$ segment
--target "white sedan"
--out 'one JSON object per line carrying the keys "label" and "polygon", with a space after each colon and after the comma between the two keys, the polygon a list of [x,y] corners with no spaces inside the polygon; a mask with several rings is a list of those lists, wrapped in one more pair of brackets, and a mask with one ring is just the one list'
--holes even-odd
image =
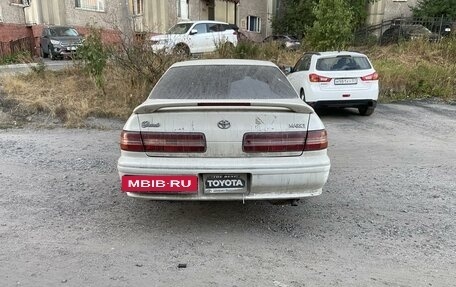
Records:
{"label": "white sedan", "polygon": [[379,77],[372,64],[366,55],[355,52],[336,51],[338,52],[323,52],[307,53],[302,56],[291,70],[288,77],[291,83],[300,96],[303,101],[316,108],[321,107],[349,107],[358,108],[360,115],[370,116],[374,111],[376,106],[379,92],[379,85],[378,81]]}
{"label": "white sedan", "polygon": [[328,178],[330,163],[327,153],[328,142],[325,127],[313,109],[300,99],[281,70],[271,62],[246,60],[193,60],[174,64],[167,70],[151,92],[147,100],[135,109],[123,128],[120,141],[121,154],[117,165],[122,184],[122,191],[132,197],[154,200],[290,200],[319,195]]}

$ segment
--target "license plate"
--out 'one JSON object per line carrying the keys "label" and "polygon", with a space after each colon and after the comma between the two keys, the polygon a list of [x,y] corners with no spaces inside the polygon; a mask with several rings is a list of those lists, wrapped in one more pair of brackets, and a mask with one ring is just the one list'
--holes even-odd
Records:
{"label": "license plate", "polygon": [[246,193],[247,189],[247,174],[207,174],[203,176],[204,184],[204,193],[214,194],[221,193]]}
{"label": "license plate", "polygon": [[198,175],[158,175],[156,176],[122,176],[122,191],[125,192],[156,193],[198,193]]}
{"label": "license plate", "polygon": [[339,79],[335,79],[334,82],[335,85],[348,85],[357,84],[357,79],[355,78],[343,78]]}
{"label": "license plate", "polygon": [[67,51],[75,51],[77,48],[78,47],[67,47]]}

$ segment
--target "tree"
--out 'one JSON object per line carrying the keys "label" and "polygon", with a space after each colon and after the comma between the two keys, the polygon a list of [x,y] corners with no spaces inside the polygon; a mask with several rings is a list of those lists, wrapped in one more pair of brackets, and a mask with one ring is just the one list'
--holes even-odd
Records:
{"label": "tree", "polygon": [[[307,29],[312,26],[315,20],[315,16],[312,8],[321,1],[317,0],[282,0],[277,12],[272,21],[272,25],[275,34],[284,34],[295,35],[302,38],[306,33]],[[354,25],[355,28],[359,27],[365,24],[367,13],[367,5],[379,0],[346,0],[349,8],[348,8],[352,13]],[[331,10],[329,14],[333,14]]]}
{"label": "tree", "polygon": [[413,16],[418,17],[442,17],[456,19],[456,0],[419,0],[416,7],[412,8]]}
{"label": "tree", "polygon": [[342,50],[350,43],[355,22],[354,19],[353,13],[348,3],[343,0],[320,0],[318,4],[314,6],[313,13],[315,16],[315,20],[312,27],[308,31],[306,38],[306,40],[314,49],[321,50]]}
{"label": "tree", "polygon": [[275,34],[280,34],[293,35],[301,38],[304,36],[305,32],[307,26],[311,26],[315,18],[312,12],[312,8],[317,0],[283,0],[275,16],[272,21],[272,27]]}
{"label": "tree", "polygon": [[353,19],[355,28],[359,28],[365,25],[367,16],[367,10],[368,4],[378,1],[379,0],[346,0],[346,1],[350,6],[353,13]]}
{"label": "tree", "polygon": [[101,29],[93,27],[90,27],[90,34],[86,36],[85,40],[80,48],[78,49],[77,54],[81,61],[84,69],[93,79],[97,87],[100,88],[104,95],[106,95],[104,87],[104,81],[103,72],[107,64],[108,56],[109,58],[108,52],[102,41]]}

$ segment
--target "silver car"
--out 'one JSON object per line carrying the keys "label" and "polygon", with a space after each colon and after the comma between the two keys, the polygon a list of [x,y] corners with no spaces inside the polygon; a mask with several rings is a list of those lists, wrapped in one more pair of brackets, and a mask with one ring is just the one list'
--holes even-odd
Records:
{"label": "silver car", "polygon": [[122,184],[122,191],[132,197],[155,200],[290,200],[319,195],[328,178],[330,163],[327,153],[328,142],[325,127],[313,109],[301,100],[281,70],[271,62],[247,60],[199,60],[176,63],[168,69],[151,92],[147,100],[135,109],[123,128],[120,139],[121,154],[117,165]]}

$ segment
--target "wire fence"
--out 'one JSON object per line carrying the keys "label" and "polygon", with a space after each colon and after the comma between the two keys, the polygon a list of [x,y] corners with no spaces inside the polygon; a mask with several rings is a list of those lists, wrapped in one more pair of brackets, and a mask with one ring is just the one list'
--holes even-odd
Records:
{"label": "wire fence", "polygon": [[410,39],[411,35],[420,35],[425,36],[433,41],[438,41],[445,37],[456,34],[456,23],[454,19],[444,18],[445,17],[429,18],[417,18],[413,17],[407,18],[396,18],[391,20],[383,21],[377,24],[364,27],[356,31],[354,35],[354,45],[377,44],[387,44],[400,41],[402,39]]}

